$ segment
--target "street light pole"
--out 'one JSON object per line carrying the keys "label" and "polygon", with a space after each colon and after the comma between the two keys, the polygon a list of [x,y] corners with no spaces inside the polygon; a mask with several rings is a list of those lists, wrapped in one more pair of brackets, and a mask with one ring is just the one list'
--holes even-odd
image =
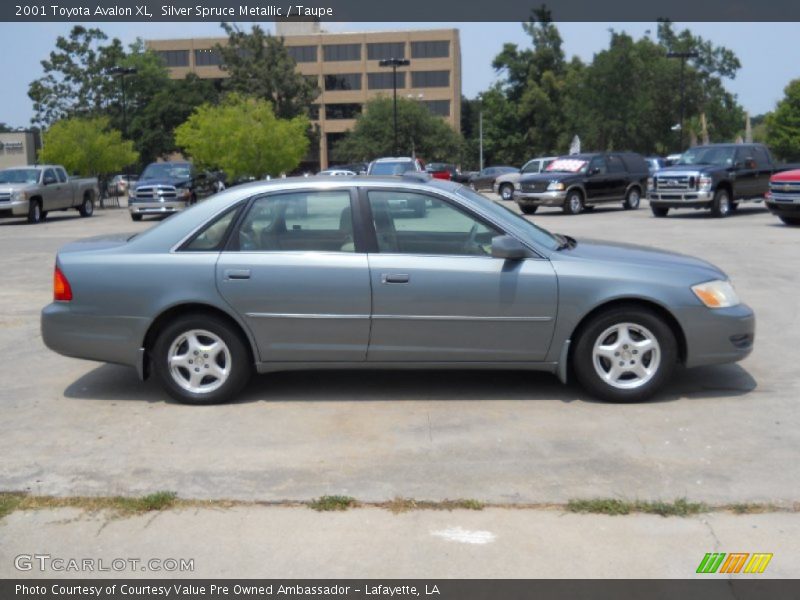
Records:
{"label": "street light pole", "polygon": [[685,97],[685,85],[684,76],[686,60],[690,58],[698,58],[698,52],[667,52],[667,58],[678,58],[681,60],[680,81],[680,99],[679,142],[679,151],[683,152],[684,127]]}
{"label": "street light pole", "polygon": [[379,61],[379,67],[391,67],[393,71],[393,126],[394,132],[393,155],[398,156],[397,141],[398,134],[397,117],[397,66],[410,66],[410,60],[406,59],[391,58],[389,59],[383,59]]}
{"label": "street light pole", "polygon": [[484,163],[483,148],[483,124],[482,107],[479,112],[479,171],[483,170]]}

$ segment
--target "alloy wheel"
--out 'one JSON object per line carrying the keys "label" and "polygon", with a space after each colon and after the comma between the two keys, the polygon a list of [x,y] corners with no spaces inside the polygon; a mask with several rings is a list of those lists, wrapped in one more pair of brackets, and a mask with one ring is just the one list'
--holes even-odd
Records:
{"label": "alloy wheel", "polygon": [[230,350],[221,337],[207,330],[196,329],[182,333],[176,337],[170,346],[167,356],[168,365],[170,374],[177,385],[190,392],[198,394],[210,393],[221,387],[227,380],[230,375],[232,363]]}
{"label": "alloy wheel", "polygon": [[661,361],[661,349],[658,340],[652,332],[638,324],[626,322],[613,325],[602,332],[595,341],[592,353],[592,360],[595,371],[602,381],[613,387],[620,389],[637,389],[648,383],[657,374]]}

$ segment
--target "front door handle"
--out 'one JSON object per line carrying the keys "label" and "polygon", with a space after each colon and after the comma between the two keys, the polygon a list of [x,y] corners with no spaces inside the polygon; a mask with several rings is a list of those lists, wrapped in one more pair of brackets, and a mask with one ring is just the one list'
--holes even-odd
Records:
{"label": "front door handle", "polygon": [[407,274],[390,274],[384,273],[381,277],[381,283],[386,284],[391,284],[398,283],[400,284],[409,283],[411,277]]}
{"label": "front door handle", "polygon": [[245,280],[250,279],[251,273],[250,269],[226,269],[224,273],[226,280]]}

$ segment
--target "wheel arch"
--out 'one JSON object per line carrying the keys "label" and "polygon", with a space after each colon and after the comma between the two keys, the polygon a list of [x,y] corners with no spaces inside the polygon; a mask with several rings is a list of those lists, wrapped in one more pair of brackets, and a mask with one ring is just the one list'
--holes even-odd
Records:
{"label": "wheel arch", "polygon": [[198,302],[185,302],[166,307],[150,324],[141,343],[145,353],[145,358],[143,366],[145,379],[149,374],[149,357],[159,332],[163,326],[171,320],[183,315],[195,313],[211,314],[220,318],[225,321],[237,331],[242,338],[249,353],[250,362],[255,366],[258,355],[258,350],[253,339],[245,325],[226,311],[217,306],[210,304]]}
{"label": "wheel arch", "polygon": [[661,303],[649,298],[631,296],[609,299],[595,306],[581,317],[568,339],[572,341],[568,355],[569,363],[572,364],[575,342],[589,322],[599,314],[608,310],[624,306],[648,308],[659,314],[665,321],[675,336],[678,347],[679,362],[685,363],[688,353],[688,347],[685,332],[677,319],[671,311]]}

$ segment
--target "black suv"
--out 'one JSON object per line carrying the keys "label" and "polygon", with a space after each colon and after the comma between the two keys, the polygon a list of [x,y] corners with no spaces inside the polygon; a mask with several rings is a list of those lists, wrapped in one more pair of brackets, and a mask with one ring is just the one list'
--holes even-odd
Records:
{"label": "black suv", "polygon": [[639,154],[623,152],[581,154],[558,157],[541,173],[522,176],[516,185],[513,197],[524,213],[532,214],[541,206],[561,207],[566,214],[576,214],[602,203],[622,202],[625,209],[637,209],[646,187],[649,170],[645,159]]}

